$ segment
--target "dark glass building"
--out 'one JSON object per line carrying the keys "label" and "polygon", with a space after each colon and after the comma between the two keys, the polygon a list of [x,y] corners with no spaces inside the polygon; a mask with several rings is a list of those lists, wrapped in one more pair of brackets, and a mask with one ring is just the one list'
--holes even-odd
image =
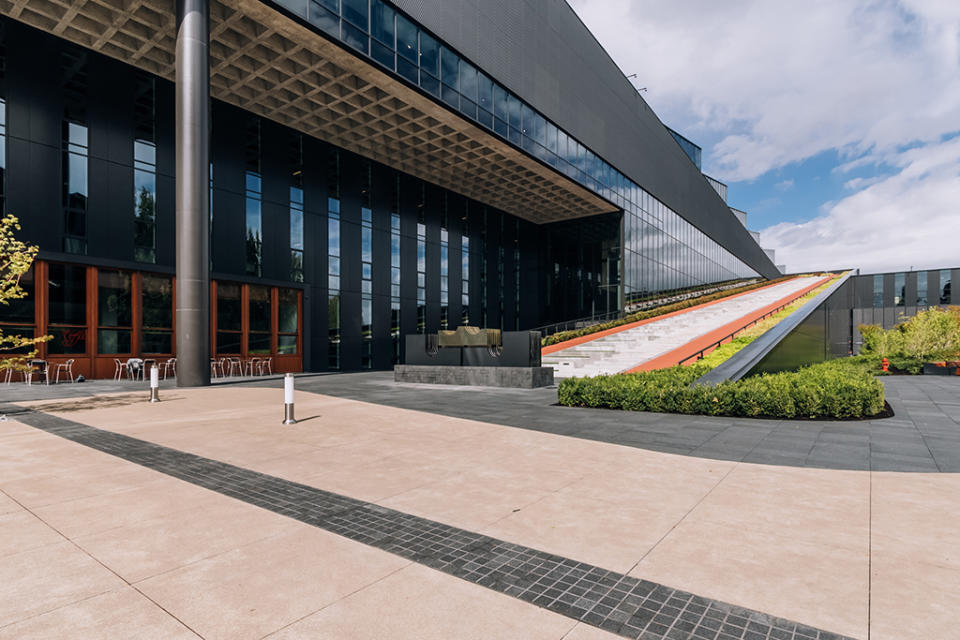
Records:
{"label": "dark glass building", "polygon": [[[196,0],[209,10],[210,123],[209,166],[196,177],[209,186],[209,355],[274,358],[274,371],[383,369],[402,359],[403,335],[466,324],[519,330],[614,311],[652,293],[745,277],[776,277],[776,268],[685,152],[699,149],[664,126],[563,0],[397,0]],[[178,16],[174,4],[164,0],[78,2],[11,3],[2,8],[0,60],[0,194],[4,210],[21,218],[23,239],[40,244],[40,259],[24,283],[31,296],[0,310],[3,331],[54,335],[40,354],[53,361],[74,358],[77,373],[108,378],[118,358],[175,356],[177,340],[175,71]]]}

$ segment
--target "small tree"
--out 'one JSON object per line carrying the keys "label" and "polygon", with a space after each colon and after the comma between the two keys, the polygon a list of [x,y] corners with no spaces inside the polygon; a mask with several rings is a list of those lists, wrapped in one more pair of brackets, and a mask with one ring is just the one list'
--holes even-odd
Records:
{"label": "small tree", "polygon": [[[15,232],[21,229],[17,218],[11,214],[0,219],[0,305],[8,307],[9,301],[23,298],[28,294],[20,285],[21,277],[30,269],[38,251],[38,246],[29,245],[15,238]],[[4,335],[0,329],[0,352],[22,351],[12,355],[0,355],[0,370],[8,369],[21,370],[27,369],[27,360],[37,355],[37,345],[50,340],[53,336],[32,337],[28,338],[16,335]],[[30,351],[23,352],[24,348]]]}

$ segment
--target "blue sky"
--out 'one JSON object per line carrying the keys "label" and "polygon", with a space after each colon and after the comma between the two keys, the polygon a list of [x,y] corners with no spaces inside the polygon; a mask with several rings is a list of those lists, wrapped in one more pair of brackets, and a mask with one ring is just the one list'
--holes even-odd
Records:
{"label": "blue sky", "polygon": [[867,272],[960,265],[960,0],[810,0],[800,3],[781,0],[570,0],[571,5],[626,75],[637,73],[636,85],[663,121],[703,147],[703,170],[728,185],[728,204],[748,212],[748,227],[761,232],[761,245],[777,251],[777,261],[794,271],[858,266]]}

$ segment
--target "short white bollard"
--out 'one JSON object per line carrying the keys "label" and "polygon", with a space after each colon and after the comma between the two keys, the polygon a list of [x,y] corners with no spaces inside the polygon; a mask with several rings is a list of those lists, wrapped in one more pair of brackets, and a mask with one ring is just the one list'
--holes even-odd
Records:
{"label": "short white bollard", "polygon": [[152,403],[159,402],[159,368],[155,365],[151,367],[150,374],[150,402]]}
{"label": "short white bollard", "polygon": [[283,424],[296,424],[296,420],[294,416],[294,375],[291,373],[286,373],[284,377],[284,419]]}

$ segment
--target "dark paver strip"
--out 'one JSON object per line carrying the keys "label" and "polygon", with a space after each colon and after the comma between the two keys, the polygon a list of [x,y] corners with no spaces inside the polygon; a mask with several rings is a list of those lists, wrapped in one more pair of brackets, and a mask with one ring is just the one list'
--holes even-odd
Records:
{"label": "dark paver strip", "polygon": [[750,639],[817,640],[843,640],[843,636],[598,567],[295,482],[14,405],[0,404],[0,413],[12,414],[17,421],[72,441],[396,555],[624,637],[633,638],[692,638],[706,640]]}

